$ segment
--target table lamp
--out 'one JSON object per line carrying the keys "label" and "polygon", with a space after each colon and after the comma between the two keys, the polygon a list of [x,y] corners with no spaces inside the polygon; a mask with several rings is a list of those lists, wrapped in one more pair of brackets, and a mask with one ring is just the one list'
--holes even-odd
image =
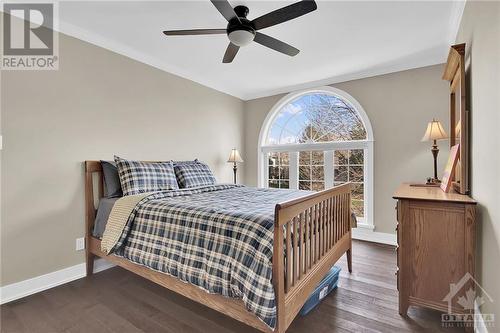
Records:
{"label": "table lamp", "polygon": [[229,157],[227,162],[229,163],[233,163],[234,179],[234,184],[236,184],[237,167],[237,163],[241,163],[244,162],[239,153],[237,149],[233,148],[235,149],[232,149]]}
{"label": "table lamp", "polygon": [[433,141],[433,144],[431,150],[434,160],[434,177],[430,182],[436,183],[440,183],[437,174],[437,158],[439,151],[438,145],[437,144],[437,140],[440,140],[448,138],[448,136],[443,127],[441,123],[438,120],[434,119],[430,122],[429,122],[424,136],[421,141]]}

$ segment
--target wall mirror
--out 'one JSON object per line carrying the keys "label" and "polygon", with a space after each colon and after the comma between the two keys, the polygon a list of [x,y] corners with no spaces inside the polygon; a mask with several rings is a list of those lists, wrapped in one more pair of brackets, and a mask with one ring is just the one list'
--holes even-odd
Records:
{"label": "wall mirror", "polygon": [[465,194],[469,194],[469,114],[466,108],[466,93],[465,70],[465,44],[459,44],[451,46],[443,75],[443,79],[450,82],[450,147],[460,143],[459,158],[453,177],[453,187],[458,193]]}

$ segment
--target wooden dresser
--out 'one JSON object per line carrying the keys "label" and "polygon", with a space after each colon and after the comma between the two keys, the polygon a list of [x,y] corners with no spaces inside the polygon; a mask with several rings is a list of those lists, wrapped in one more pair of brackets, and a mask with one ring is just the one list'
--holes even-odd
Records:
{"label": "wooden dresser", "polygon": [[444,193],[440,188],[418,187],[402,184],[397,190],[393,197],[398,200],[396,205],[398,223],[396,228],[398,241],[397,255],[398,269],[399,311],[401,315],[406,315],[409,305],[421,306],[434,309],[448,313],[449,305],[445,298],[450,299],[451,313],[472,313],[458,303],[459,296],[466,295],[460,290],[450,293],[450,283],[456,284],[462,289],[474,288],[473,279],[468,278],[467,271],[474,278],[475,264],[475,210],[476,202],[468,196],[455,193]]}

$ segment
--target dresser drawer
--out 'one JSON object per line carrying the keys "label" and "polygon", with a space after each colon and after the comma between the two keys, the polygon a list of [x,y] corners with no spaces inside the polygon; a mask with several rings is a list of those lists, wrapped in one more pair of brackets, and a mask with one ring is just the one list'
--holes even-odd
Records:
{"label": "dresser drawer", "polygon": [[400,265],[400,260],[399,249],[399,245],[397,245],[395,249],[397,261],[397,266],[399,269]]}
{"label": "dresser drawer", "polygon": [[397,242],[398,246],[400,243],[399,228],[399,223],[396,224],[395,232],[396,231]]}
{"label": "dresser drawer", "polygon": [[400,203],[399,199],[396,203],[395,209],[396,211],[396,219],[397,221],[395,231],[396,231],[397,241],[398,246],[400,243],[400,234],[399,230],[400,218]]}
{"label": "dresser drawer", "polygon": [[399,284],[400,286],[399,272],[399,268],[397,268],[395,274],[397,278],[397,290],[399,291],[400,289]]}

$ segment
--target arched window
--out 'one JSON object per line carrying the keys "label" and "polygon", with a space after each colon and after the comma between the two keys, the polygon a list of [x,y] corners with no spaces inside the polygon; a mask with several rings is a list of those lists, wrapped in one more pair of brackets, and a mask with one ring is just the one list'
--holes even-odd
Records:
{"label": "arched window", "polygon": [[373,134],[369,120],[361,105],[351,96],[345,92],[331,87],[324,87],[316,89],[288,94],[276,104],[268,115],[261,130],[259,141],[259,187],[290,188],[318,191],[348,182],[353,183],[352,206],[361,226],[373,227],[372,215],[373,171]]}

